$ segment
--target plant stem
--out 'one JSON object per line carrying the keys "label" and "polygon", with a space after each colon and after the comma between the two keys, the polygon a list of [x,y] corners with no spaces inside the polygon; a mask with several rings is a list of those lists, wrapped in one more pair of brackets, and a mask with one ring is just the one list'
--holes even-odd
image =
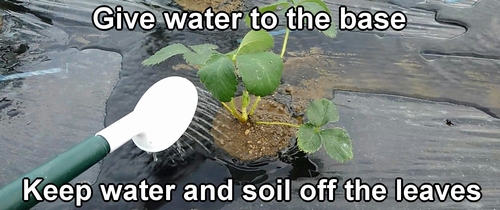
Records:
{"label": "plant stem", "polygon": [[247,112],[246,111],[247,107],[243,107],[242,105],[242,111],[241,115],[243,120],[246,121],[248,118]]}
{"label": "plant stem", "polygon": [[245,89],[243,92],[242,98],[241,109],[242,117],[245,122],[248,120],[247,108],[249,104],[250,98],[248,91]]}
{"label": "plant stem", "polygon": [[230,113],[233,116],[238,120],[241,122],[246,122],[246,120],[241,116],[239,112],[236,108],[234,101],[234,97],[229,103],[230,103],[229,107],[226,103],[222,102],[222,104]]}
{"label": "plant stem", "polygon": [[255,122],[255,124],[273,125],[283,125],[293,127],[298,128],[301,126],[299,125],[294,124],[279,122]]}
{"label": "plant stem", "polygon": [[243,118],[240,114],[238,110],[237,112],[236,106],[234,100],[234,98],[232,98],[230,102],[230,109],[233,110],[234,115],[233,113],[233,115],[241,122],[246,122],[245,118],[244,120]]}
{"label": "plant stem", "polygon": [[285,53],[288,39],[290,31],[290,30],[288,27],[286,30],[284,39],[281,53],[280,57],[283,58]]}
{"label": "plant stem", "polygon": [[253,114],[255,111],[257,107],[259,102],[261,99],[261,98],[262,97],[258,96],[255,101],[251,108],[250,112],[249,113],[250,116],[253,115]]}
{"label": "plant stem", "polygon": [[237,112],[234,111],[236,110],[231,109],[226,103],[222,102],[222,104],[230,113],[232,115],[238,119],[239,119],[239,116]]}

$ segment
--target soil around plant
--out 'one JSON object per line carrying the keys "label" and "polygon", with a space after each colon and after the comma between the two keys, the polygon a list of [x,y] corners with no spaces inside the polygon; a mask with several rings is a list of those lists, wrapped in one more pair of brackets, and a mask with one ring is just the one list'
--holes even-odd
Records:
{"label": "soil around plant", "polygon": [[[277,102],[269,97],[264,97],[260,102],[258,107],[255,112],[246,123],[241,123],[235,118],[225,109],[221,109],[216,115],[211,132],[217,146],[225,151],[231,156],[243,161],[249,161],[258,159],[264,157],[275,157],[283,150],[290,146],[292,138],[295,137],[298,129],[294,127],[283,125],[270,125],[254,124],[259,121],[272,122],[283,122],[293,124],[298,124],[299,120],[294,118],[287,110],[285,105]],[[241,107],[241,97],[236,97],[235,102],[237,107]]]}
{"label": "soil around plant", "polygon": [[231,12],[239,10],[244,6],[244,3],[240,0],[175,0],[176,3],[184,9],[193,11],[204,12],[207,8],[212,7],[213,11],[216,12],[224,11],[225,12]]}

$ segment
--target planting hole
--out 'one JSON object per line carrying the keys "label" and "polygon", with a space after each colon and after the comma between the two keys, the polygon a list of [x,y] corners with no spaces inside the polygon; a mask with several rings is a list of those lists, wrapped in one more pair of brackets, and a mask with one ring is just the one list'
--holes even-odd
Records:
{"label": "planting hole", "polygon": [[[261,100],[255,113],[247,123],[241,123],[231,117],[227,110],[221,109],[216,115],[211,132],[214,138],[214,143],[232,156],[244,161],[248,161],[257,159],[261,157],[267,157],[276,156],[282,150],[289,146],[291,138],[295,136],[297,129],[293,127],[278,125],[269,125],[253,124],[257,121],[276,122],[283,122],[296,124],[297,120],[291,117],[284,105],[277,102],[272,99],[266,97]],[[241,107],[240,98],[235,98],[236,106]]]}

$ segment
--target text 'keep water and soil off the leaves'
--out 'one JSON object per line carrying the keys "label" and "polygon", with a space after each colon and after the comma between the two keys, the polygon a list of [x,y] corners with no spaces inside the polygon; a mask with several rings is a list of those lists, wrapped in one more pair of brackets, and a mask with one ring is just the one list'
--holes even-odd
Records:
{"label": "text 'keep water and soil off the leaves'", "polygon": [[[378,183],[372,185],[363,182],[360,178],[348,179],[340,187],[338,178],[320,178],[316,184],[308,183],[301,186],[298,191],[299,198],[306,202],[316,201],[323,202],[335,202],[335,192],[341,187],[344,193],[344,199],[350,202],[382,202],[386,200],[389,194],[389,190],[384,184]],[[479,201],[482,197],[481,187],[474,183],[465,186],[459,183],[432,184],[426,183],[419,185],[404,182],[403,178],[395,178],[394,201],[401,202],[412,202],[417,201],[428,202],[445,201],[450,200],[454,202],[468,201],[473,202]],[[121,200],[129,202],[146,201],[172,201],[172,192],[178,190],[177,184],[160,185],[156,184],[150,184],[144,179],[138,184],[100,184],[99,189],[103,200],[108,202]],[[60,187],[48,184],[39,192],[36,187],[43,180],[39,178],[30,183],[29,179],[23,179],[23,201],[32,196],[39,201],[54,201],[59,198],[66,202],[74,201],[75,207],[81,207],[83,203],[89,201],[93,194],[92,188],[87,184],[78,184],[74,187],[70,185],[64,185]],[[268,183],[258,186],[251,184],[240,185],[242,193],[240,197],[247,202],[252,202],[258,200],[266,202],[272,201],[287,202],[292,200],[291,180],[278,178],[275,184]],[[235,201],[233,179],[229,179],[224,183],[217,186],[210,184],[187,184],[182,188],[183,194],[182,199],[187,202],[206,201],[221,201],[228,202]]]}

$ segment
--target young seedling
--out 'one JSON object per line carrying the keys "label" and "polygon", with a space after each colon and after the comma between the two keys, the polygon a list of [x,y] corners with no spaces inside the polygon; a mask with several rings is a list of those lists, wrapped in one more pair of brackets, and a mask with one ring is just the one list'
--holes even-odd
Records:
{"label": "young seedling", "polygon": [[[204,44],[188,46],[181,44],[173,44],[163,48],[142,63],[146,66],[158,64],[176,55],[183,55],[186,62],[198,68],[198,76],[209,92],[239,121],[243,123],[247,122],[254,113],[262,97],[273,94],[280,84],[284,65],[283,60],[285,52],[290,31],[287,27],[280,55],[273,53],[274,39],[269,32],[262,30],[251,30],[245,35],[237,49],[227,53],[217,52],[218,46],[210,44]],[[343,162],[353,158],[351,139],[343,128],[322,129],[323,126],[330,122],[337,122],[339,118],[335,105],[326,99],[320,99],[311,102],[306,111],[306,116],[309,121],[301,125],[278,122],[253,122],[257,124],[293,126],[299,129],[297,139],[299,148],[306,153],[317,152],[323,143],[328,154],[336,161]],[[325,12],[331,14],[325,3],[321,0],[281,0],[275,3],[259,8],[259,12],[281,12],[277,9],[302,6],[305,10],[315,15],[319,12]],[[234,99],[240,79],[244,88],[241,99],[241,111],[236,107]],[[336,37],[336,26],[332,23],[331,27],[320,32],[332,38]],[[244,22],[250,27],[250,18],[248,14]],[[251,103],[252,97],[255,102]]]}

